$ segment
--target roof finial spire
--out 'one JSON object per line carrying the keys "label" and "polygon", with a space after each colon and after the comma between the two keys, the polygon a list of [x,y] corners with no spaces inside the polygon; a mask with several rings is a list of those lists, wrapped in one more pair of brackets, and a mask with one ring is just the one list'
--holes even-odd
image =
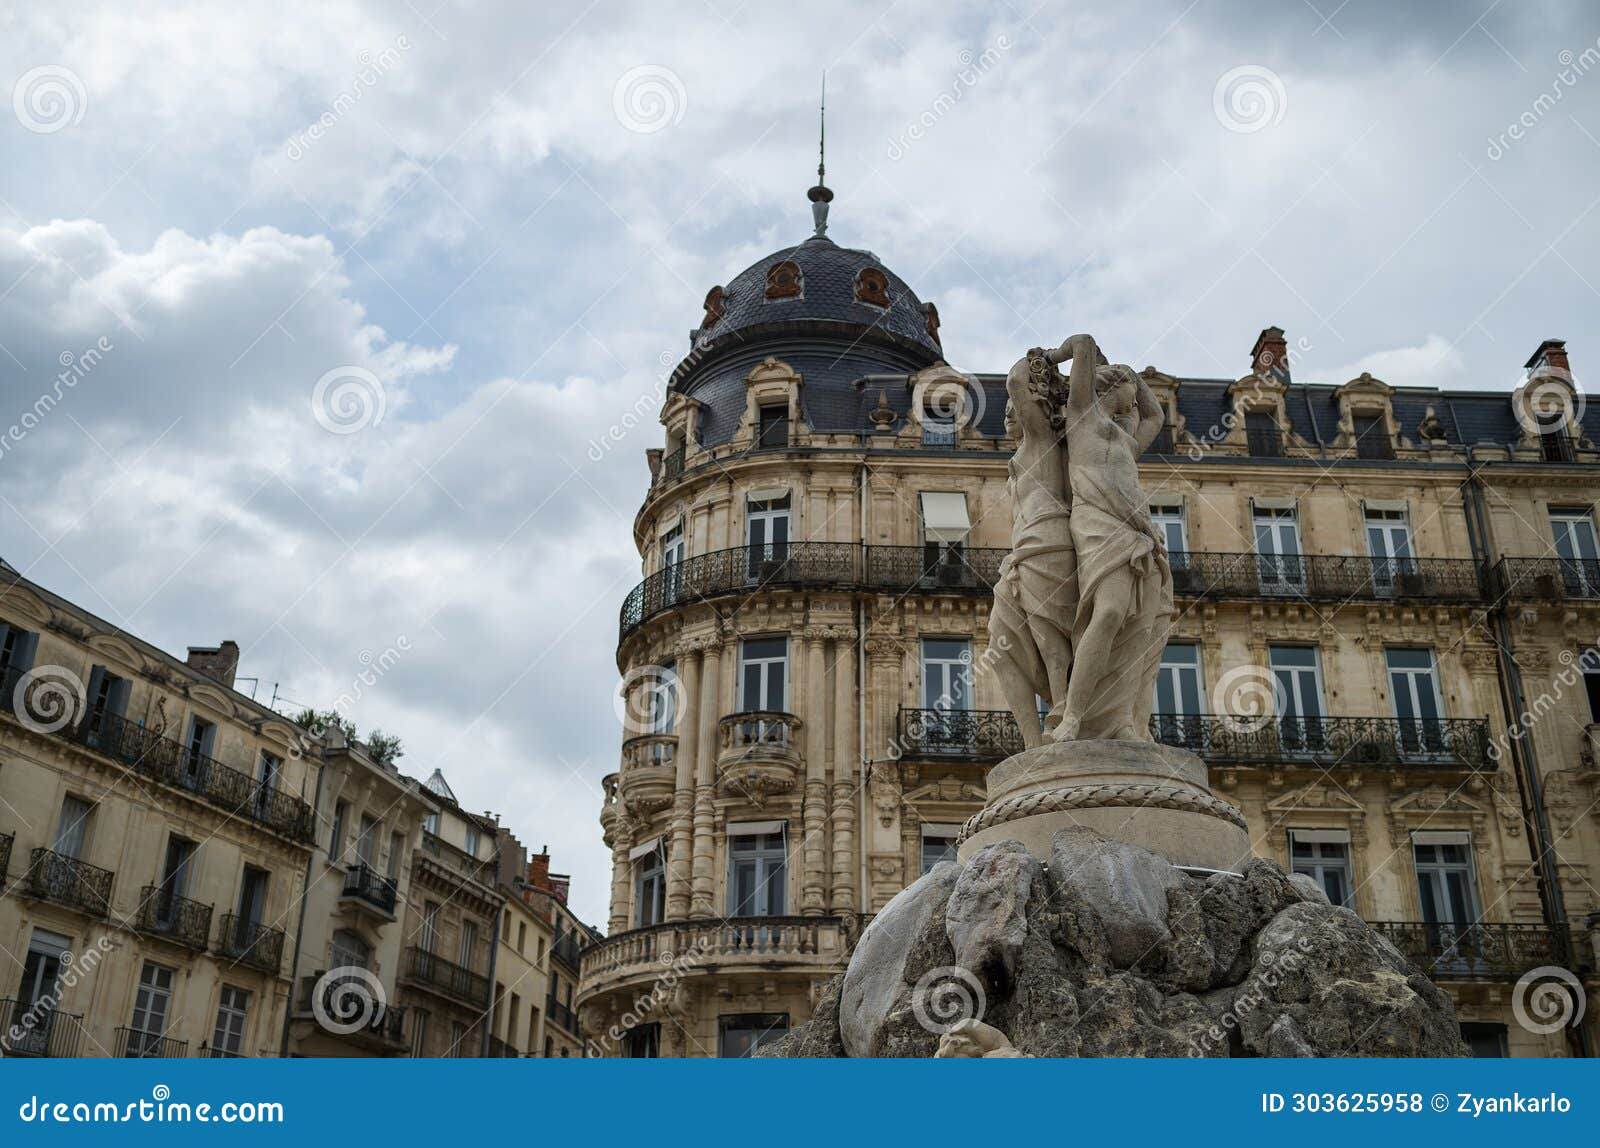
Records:
{"label": "roof finial spire", "polygon": [[808,191],[807,195],[812,204],[815,229],[814,236],[820,238],[826,235],[827,226],[828,206],[835,194],[825,184],[825,121],[826,73],[824,69],[822,80],[822,93],[819,108],[819,150],[818,183]]}

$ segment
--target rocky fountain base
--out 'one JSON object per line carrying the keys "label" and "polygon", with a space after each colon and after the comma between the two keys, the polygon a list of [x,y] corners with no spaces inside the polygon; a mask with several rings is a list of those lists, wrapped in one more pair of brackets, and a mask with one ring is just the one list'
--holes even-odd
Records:
{"label": "rocky fountain base", "polygon": [[1450,998],[1350,910],[1331,906],[1309,878],[1287,876],[1271,861],[1252,859],[1238,872],[1191,876],[1154,851],[1078,825],[1054,831],[1046,861],[1017,840],[991,841],[961,861],[943,863],[894,898],[860,937],[847,972],[827,986],[812,1018],[762,1055],[799,1057],[1053,1056],[1464,1056]]}

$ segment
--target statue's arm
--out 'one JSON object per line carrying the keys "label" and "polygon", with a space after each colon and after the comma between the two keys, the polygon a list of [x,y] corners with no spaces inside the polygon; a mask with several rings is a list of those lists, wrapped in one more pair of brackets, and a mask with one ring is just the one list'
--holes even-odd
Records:
{"label": "statue's arm", "polygon": [[1156,399],[1150,387],[1143,377],[1137,376],[1136,406],[1139,419],[1136,437],[1140,455],[1149,448],[1161,431],[1165,422],[1165,414],[1161,405]]}
{"label": "statue's arm", "polygon": [[1097,345],[1092,337],[1086,334],[1070,336],[1055,353],[1063,358],[1070,358],[1069,393],[1067,407],[1068,413],[1075,418],[1081,417],[1093,407],[1094,395],[1094,373],[1100,357]]}

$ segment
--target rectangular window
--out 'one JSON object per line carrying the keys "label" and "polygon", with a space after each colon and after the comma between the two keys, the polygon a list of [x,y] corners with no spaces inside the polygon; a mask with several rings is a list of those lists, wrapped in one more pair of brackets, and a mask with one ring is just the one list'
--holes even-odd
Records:
{"label": "rectangular window", "polygon": [[[788,647],[786,637],[744,639],[740,644],[739,691],[739,713],[787,713]],[[742,723],[738,734],[746,744],[786,744],[788,727],[782,723],[765,720]]]}
{"label": "rectangular window", "polygon": [[403,834],[397,831],[390,834],[389,849],[387,861],[387,875],[392,879],[398,879],[401,862],[404,852],[405,839]]}
{"label": "rectangular window", "polygon": [[1401,509],[1370,507],[1364,509],[1364,523],[1368,550],[1371,562],[1374,590],[1380,596],[1418,592],[1418,569],[1413,553],[1411,534],[1406,512]]}
{"label": "rectangular window", "polygon": [[1585,510],[1552,510],[1550,516],[1553,538],[1565,592],[1571,597],[1589,597],[1600,595],[1600,555],[1592,516]]}
{"label": "rectangular window", "polygon": [[339,863],[342,857],[345,828],[348,822],[350,807],[348,802],[341,800],[336,802],[331,829],[329,850],[330,858],[334,863]]}
{"label": "rectangular window", "polygon": [[411,1054],[412,1058],[420,1058],[426,1056],[426,1041],[428,1030],[429,1015],[427,1010],[413,1006],[408,1011],[410,1015],[410,1024],[412,1029]]}
{"label": "rectangular window", "polygon": [[479,937],[477,924],[472,921],[464,921],[462,925],[460,949],[457,962],[465,968],[472,969],[476,967],[475,960]]}
{"label": "rectangular window", "polygon": [[1200,650],[1198,644],[1190,642],[1169,642],[1163,652],[1153,690],[1152,709],[1158,728],[1159,740],[1171,744],[1178,744],[1198,748],[1203,742],[1204,692],[1201,673]]}
{"label": "rectangular window", "polygon": [[191,717],[184,748],[186,769],[191,775],[198,772],[210,758],[214,757],[216,729],[215,724],[195,715]]}
{"label": "rectangular window", "polygon": [[475,824],[470,822],[465,826],[464,849],[469,856],[476,858],[478,854],[481,841],[481,829]]}
{"label": "rectangular window", "polygon": [[1269,645],[1269,664],[1274,682],[1274,699],[1278,712],[1278,725],[1281,748],[1287,753],[1318,752],[1326,748],[1326,733],[1323,720],[1326,714],[1319,652],[1316,647]]}
{"label": "rectangular window", "polygon": [[419,938],[420,947],[426,954],[436,954],[439,940],[439,919],[440,907],[438,903],[432,902],[427,902],[424,909]]}
{"label": "rectangular window", "polygon": [[158,925],[167,926],[172,924],[177,913],[176,899],[186,897],[193,861],[197,848],[194,842],[173,834],[168,840],[156,908]]}
{"label": "rectangular window", "polygon": [[40,929],[34,929],[23,967],[23,973],[18,995],[19,1012],[26,1012],[38,1004],[53,1011],[57,1003],[55,996],[64,955],[71,951],[71,938]]}
{"label": "rectangular window", "polygon": [[264,870],[246,864],[244,870],[241,885],[238,917],[242,925],[258,926],[265,918],[266,902],[270,875]]}
{"label": "rectangular window", "polygon": [[1395,714],[1399,724],[1400,749],[1408,756],[1441,756],[1448,750],[1442,718],[1442,704],[1433,650],[1425,648],[1388,648],[1385,652]]}
{"label": "rectangular window", "polygon": [[963,586],[973,584],[974,574],[963,558],[971,528],[965,494],[958,492],[921,492],[919,496],[921,511],[924,553],[924,576],[941,585]]}
{"label": "rectangular window", "polygon": [[38,635],[7,623],[0,622],[0,684],[4,685],[5,694],[9,694],[14,688],[13,682],[33,666],[37,647]]}
{"label": "rectangular window", "polygon": [[1386,460],[1394,458],[1394,448],[1386,418],[1380,415],[1354,415],[1352,421],[1358,459]]}
{"label": "rectangular window", "polygon": [[761,823],[754,833],[738,832],[739,827],[730,825],[728,842],[729,858],[728,895],[730,917],[783,916],[786,910],[787,859],[786,834],[783,823]]}
{"label": "rectangular window", "polygon": [[665,918],[665,889],[666,861],[661,843],[659,838],[654,846],[634,861],[635,877],[636,927],[646,927],[661,923]]}
{"label": "rectangular window", "polygon": [[91,745],[98,745],[98,736],[113,735],[120,730],[120,720],[125,714],[131,687],[130,681],[109,672],[105,666],[97,665],[92,669],[86,691],[87,713],[86,725],[89,732]]}
{"label": "rectangular window", "polygon": [[1256,547],[1259,586],[1262,594],[1299,595],[1306,591],[1306,572],[1301,550],[1296,509],[1292,508],[1258,505],[1253,506],[1253,524]]}
{"label": "rectangular window", "polygon": [[79,860],[83,859],[89,823],[94,807],[90,802],[74,794],[67,794],[63,799],[52,850],[62,856]]}
{"label": "rectangular window", "polygon": [[627,1058],[658,1058],[660,1054],[660,1023],[639,1024],[625,1033],[623,1043],[623,1055]]}
{"label": "rectangular window", "polygon": [[789,414],[787,406],[772,405],[759,407],[758,437],[757,446],[761,449],[779,449],[787,446],[789,441]]}
{"label": "rectangular window", "polygon": [[[1475,886],[1470,835],[1464,831],[1418,831],[1413,834],[1414,863],[1418,883],[1420,907],[1424,923],[1438,927],[1443,945],[1448,945],[1458,930],[1477,922],[1479,913]],[[1433,946],[1436,952],[1442,945],[1436,942]]]}
{"label": "rectangular window", "polygon": [[213,1057],[233,1058],[242,1056],[245,1028],[248,1013],[249,993],[233,986],[224,985],[221,991],[211,1050]]}
{"label": "rectangular window", "polygon": [[527,927],[526,922],[518,922],[517,942],[516,947],[519,954],[525,953],[525,947],[527,931]]}
{"label": "rectangular window", "polygon": [[280,781],[282,758],[264,749],[259,754],[258,772],[257,807],[258,816],[265,816],[271,808],[271,798],[276,792]]}
{"label": "rectangular window", "polygon": [[1245,418],[1245,424],[1248,454],[1253,457],[1281,457],[1283,453],[1283,446],[1280,428],[1274,414],[1267,412],[1247,412]]}
{"label": "rectangular window", "polygon": [[719,1018],[719,1056],[725,1058],[750,1057],[760,1048],[782,1039],[788,1032],[788,1017],[784,1014],[742,1014]]}
{"label": "rectangular window", "polygon": [[1333,905],[1352,907],[1353,883],[1351,877],[1348,830],[1300,830],[1290,829],[1291,872],[1308,875],[1321,887]]}
{"label": "rectangular window", "polygon": [[783,563],[787,560],[791,521],[791,497],[786,493],[780,496],[748,500],[746,511],[747,576],[752,582],[782,577]]}
{"label": "rectangular window", "polygon": [[955,861],[957,857],[957,842],[960,826],[924,824],[922,828],[920,859],[920,874],[927,874],[938,864],[945,861]]}
{"label": "rectangular window", "polygon": [[1475,1058],[1503,1058],[1509,1056],[1507,1045],[1507,1026],[1500,1024],[1476,1022],[1461,1022],[1460,1029],[1462,1038],[1468,1046],[1470,1055]]}
{"label": "rectangular window", "polygon": [[1171,563],[1174,569],[1186,568],[1188,547],[1185,512],[1182,502],[1152,502],[1149,508],[1153,524],[1167,546]]}
{"label": "rectangular window", "polygon": [[931,710],[964,712],[972,710],[973,674],[970,642],[965,639],[943,638],[923,638],[921,645],[924,707]]}
{"label": "rectangular window", "polygon": [[432,811],[424,815],[423,824],[423,828],[424,832],[432,836],[438,837],[440,816],[438,811]]}
{"label": "rectangular window", "polygon": [[170,968],[147,962],[143,967],[135,999],[126,1053],[127,1057],[143,1057],[157,1054],[160,1043],[165,1034],[171,1001],[173,972]]}
{"label": "rectangular window", "polygon": [[935,448],[955,448],[959,442],[959,425],[955,416],[951,412],[941,411],[935,404],[926,404],[921,413],[922,442],[924,446]]}
{"label": "rectangular window", "polygon": [[[650,733],[658,735],[673,735],[676,731],[678,692],[674,662],[669,661],[662,664],[656,685],[648,693],[650,711],[648,716]],[[665,746],[654,746],[656,759],[661,760]]]}
{"label": "rectangular window", "polygon": [[682,589],[681,569],[686,553],[683,525],[681,521],[661,534],[659,543],[663,605],[669,605],[677,601]]}
{"label": "rectangular window", "polygon": [[360,820],[360,827],[356,838],[355,847],[356,856],[360,863],[370,869],[376,868],[376,852],[378,835],[381,831],[381,824],[373,817],[363,814]]}

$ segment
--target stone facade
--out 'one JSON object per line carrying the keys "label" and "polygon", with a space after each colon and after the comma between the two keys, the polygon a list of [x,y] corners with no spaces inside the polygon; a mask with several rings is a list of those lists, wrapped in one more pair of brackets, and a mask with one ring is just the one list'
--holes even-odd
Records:
{"label": "stone facade", "polygon": [[[1580,660],[1600,637],[1600,566],[1594,548],[1600,457],[1558,342],[1542,345],[1517,392],[1441,392],[1362,377],[1331,388],[1295,382],[1285,333],[1269,327],[1238,380],[1190,379],[1144,370],[1170,428],[1142,461],[1141,478],[1174,552],[1175,618],[1152,725],[1156,737],[1202,754],[1216,792],[1244,813],[1255,853],[1323,881],[1451,993],[1470,1046],[1481,1055],[1565,1055],[1594,1044],[1600,777],[1590,745],[1600,731],[1600,683]],[[988,768],[1021,747],[986,660],[990,588],[1010,537],[1003,380],[933,363],[917,371],[812,377],[792,364],[830,334],[871,342],[874,333],[805,316],[742,331],[737,352],[723,348],[711,312],[662,407],[669,450],[648,452],[652,480],[634,526],[646,578],[624,604],[618,655],[628,718],[620,770],[606,778],[601,823],[614,861],[608,938],[584,954],[581,1002],[586,1033],[601,1054],[628,1055],[622,1035],[641,1024],[660,1027],[637,1055],[737,1055],[805,1020],[869,918],[934,862],[984,804]],[[1571,970],[1589,996],[1587,1029],[1534,1033],[1513,1019],[1513,987],[1525,971],[1550,964]],[[1567,414],[1549,427],[1526,410],[1533,391],[1565,386]],[[759,352],[735,390],[727,381],[729,357]],[[938,419],[927,395],[957,395],[954,419]]]}

